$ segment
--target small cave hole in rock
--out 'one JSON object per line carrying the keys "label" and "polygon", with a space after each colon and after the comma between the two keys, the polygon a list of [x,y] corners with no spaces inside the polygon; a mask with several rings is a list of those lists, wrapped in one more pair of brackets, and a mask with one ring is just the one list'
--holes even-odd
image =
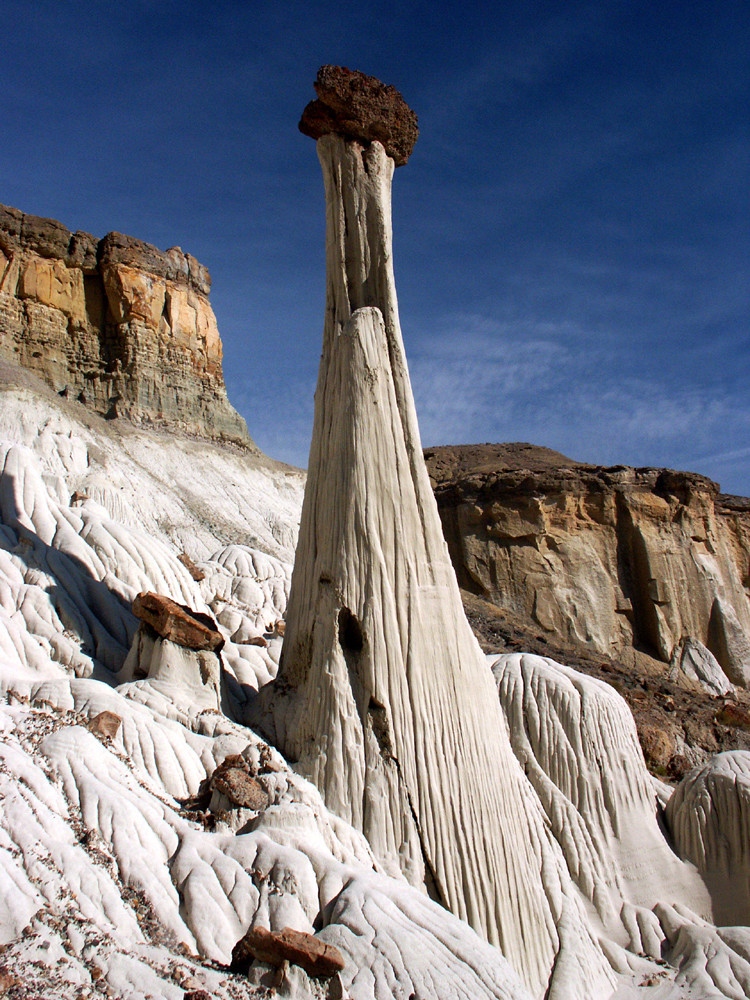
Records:
{"label": "small cave hole in rock", "polygon": [[368,709],[368,713],[373,733],[378,743],[381,755],[385,759],[394,759],[393,754],[393,748],[391,740],[387,715],[385,707],[373,698],[370,698]]}
{"label": "small cave hole in rock", "polygon": [[358,653],[362,650],[364,642],[364,637],[360,623],[356,617],[352,614],[348,608],[342,607],[339,613],[338,620],[338,635],[340,644],[344,653]]}

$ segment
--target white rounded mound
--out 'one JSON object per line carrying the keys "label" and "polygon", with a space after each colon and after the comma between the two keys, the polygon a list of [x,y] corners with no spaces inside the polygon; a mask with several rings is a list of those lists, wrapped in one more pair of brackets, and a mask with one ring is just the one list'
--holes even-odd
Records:
{"label": "white rounded mound", "polygon": [[605,926],[611,927],[625,905],[649,908],[667,899],[693,908],[710,918],[711,902],[698,875],[682,864],[669,847],[660,828],[656,796],[640,750],[634,720],[624,700],[611,686],[544,657],[518,653],[490,658],[514,751],[542,803],[575,882],[595,907]]}
{"label": "white rounded mound", "polygon": [[667,820],[678,852],[697,866],[711,892],[717,922],[721,924],[750,924],[750,752],[735,751],[717,754],[706,765],[687,774],[669,800],[666,810]]}

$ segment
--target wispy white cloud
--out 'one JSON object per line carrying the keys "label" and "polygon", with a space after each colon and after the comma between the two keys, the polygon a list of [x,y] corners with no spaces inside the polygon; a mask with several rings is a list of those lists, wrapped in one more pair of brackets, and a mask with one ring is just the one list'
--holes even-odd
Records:
{"label": "wispy white cloud", "polygon": [[722,451],[720,442],[750,441],[750,408],[740,387],[713,394],[699,380],[673,380],[672,374],[644,367],[644,374],[633,373],[630,363],[618,367],[612,344],[573,324],[527,323],[495,323],[486,317],[464,314],[447,321],[451,329],[419,340],[410,367],[424,444],[520,440],[551,446],[577,459],[605,464],[672,465],[716,476],[727,476],[750,487],[747,465],[750,449],[744,446]]}

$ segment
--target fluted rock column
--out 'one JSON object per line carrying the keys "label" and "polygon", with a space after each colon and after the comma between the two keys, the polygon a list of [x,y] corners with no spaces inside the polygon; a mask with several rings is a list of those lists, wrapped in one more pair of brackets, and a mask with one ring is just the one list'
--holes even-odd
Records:
{"label": "fluted rock column", "polygon": [[491,673],[466,620],[423,458],[399,323],[392,262],[390,194],[394,162],[380,141],[358,141],[333,133],[317,139],[326,189],[327,303],[310,460],[280,671],[268,705],[276,742],[319,787],[329,808],[363,831],[386,869],[398,869],[501,948],[537,995],[545,990],[566,934],[572,934],[575,955],[561,963],[567,985],[587,983],[587,997],[609,993],[605,964],[582,923],[560,853],[551,841],[539,805],[512,752]]}

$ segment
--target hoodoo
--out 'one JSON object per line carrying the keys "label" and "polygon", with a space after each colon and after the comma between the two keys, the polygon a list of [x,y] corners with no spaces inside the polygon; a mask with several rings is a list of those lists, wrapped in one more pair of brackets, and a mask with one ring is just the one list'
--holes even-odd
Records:
{"label": "hoodoo", "polygon": [[283,659],[275,688],[266,704],[275,741],[320,788],[329,807],[364,832],[385,869],[401,872],[495,943],[523,975],[535,995],[543,995],[552,975],[551,996],[609,996],[612,982],[606,961],[588,932],[558,844],[552,840],[540,806],[512,752],[493,679],[465,617],[424,462],[399,323],[392,259],[391,184],[394,168],[416,137],[416,118],[396,92],[372,78],[337,67],[323,67],[315,84],[324,106],[314,117],[326,123],[317,144],[325,180],[327,277],[326,315],[307,485],[289,603]]}

